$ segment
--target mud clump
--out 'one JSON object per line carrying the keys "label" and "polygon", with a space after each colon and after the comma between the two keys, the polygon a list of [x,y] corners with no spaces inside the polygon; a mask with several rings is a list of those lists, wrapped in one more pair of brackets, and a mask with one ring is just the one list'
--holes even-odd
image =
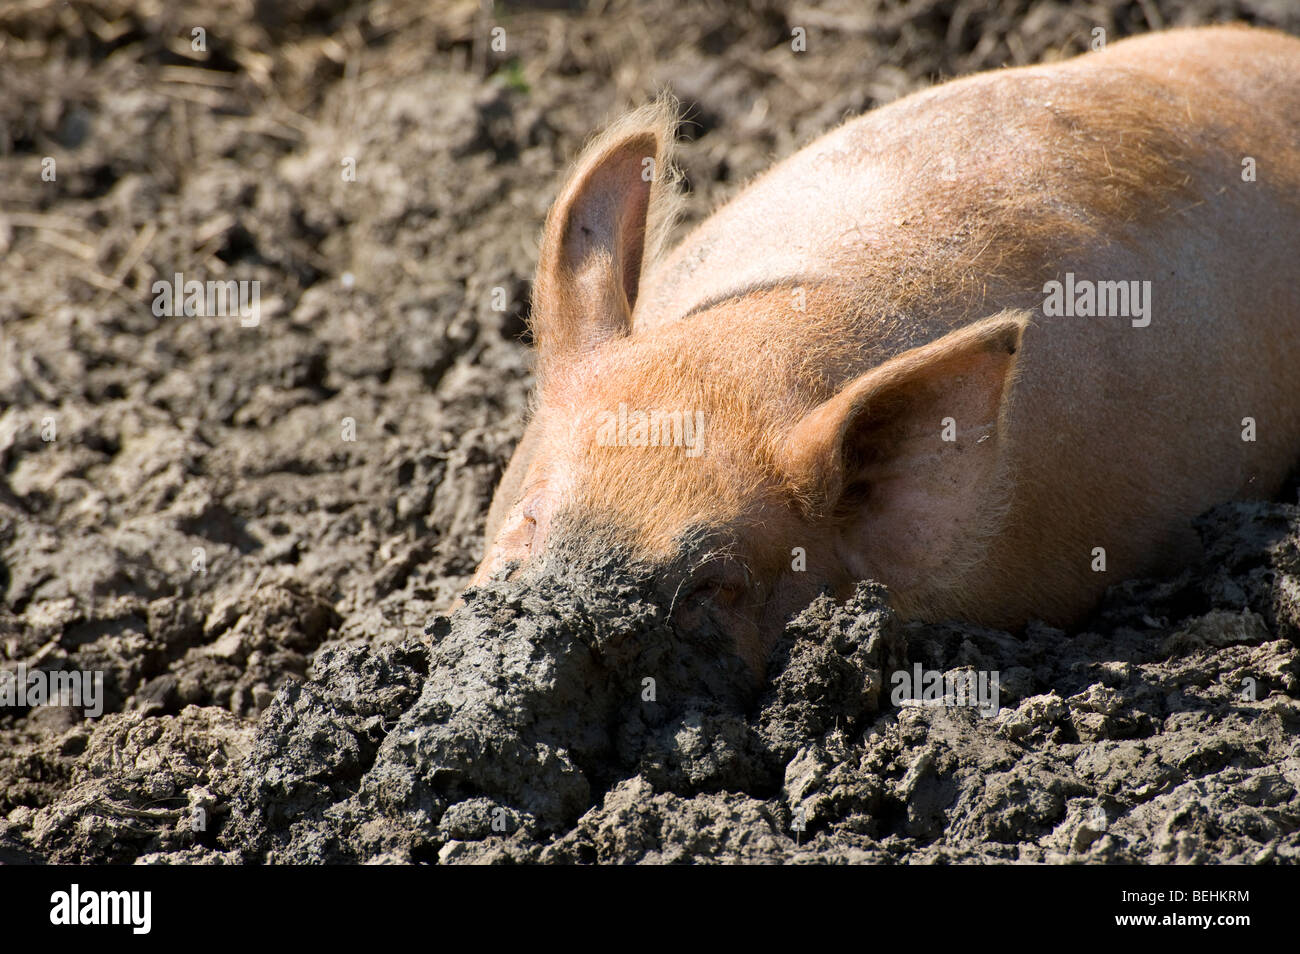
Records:
{"label": "mud clump", "polygon": [[29,767],[64,764],[67,784],[59,796],[41,808],[14,808],[0,824],[0,851],[6,840],[25,857],[10,859],[65,864],[105,864],[147,860],[150,853],[165,853],[169,858],[202,861],[220,860],[213,838],[223,825],[230,803],[227,795],[253,735],[251,727],[219,707],[188,707],[176,716],[147,717],[135,712],[112,715],[93,725],[80,726],[45,742],[23,747],[7,757]]}
{"label": "mud clump", "polygon": [[[741,660],[720,646],[685,637],[668,624],[650,589],[606,567],[585,575],[491,584],[473,593],[465,609],[430,626],[434,645],[327,650],[320,655],[315,679],[282,692],[261,723],[222,843],[230,849],[279,861],[337,861],[508,858],[531,859],[568,830],[611,788],[626,792],[629,780],[657,792],[734,801],[727,791],[779,792],[787,755],[803,737],[819,736],[838,718],[849,729],[876,709],[885,651],[902,647],[880,588],[865,586],[843,607],[822,599],[795,622],[777,654],[788,668],[756,704],[753,680]],[[547,856],[557,861],[565,850],[561,845]]]}
{"label": "mud clump", "polygon": [[[322,654],[323,668],[312,682],[278,697],[259,730],[247,787],[239,799],[229,844],[260,849],[269,844],[279,860],[364,860],[376,850],[410,861],[432,856],[453,841],[479,841],[504,832],[534,842],[572,826],[610,783],[640,769],[663,783],[693,789],[752,783],[771,770],[760,759],[761,743],[739,713],[754,687],[740,660],[716,646],[689,645],[666,621],[645,587],[605,569],[589,576],[483,586],[453,618],[434,621],[431,648],[411,643],[371,658],[365,648]],[[396,681],[413,687],[402,708],[381,712],[356,707]],[[260,808],[269,803],[291,806],[300,821],[286,833]],[[379,844],[368,841],[376,814],[401,821]],[[382,714],[392,718],[381,741],[357,730]],[[383,678],[351,691],[359,668]],[[299,772],[297,753],[312,753],[307,772]]]}

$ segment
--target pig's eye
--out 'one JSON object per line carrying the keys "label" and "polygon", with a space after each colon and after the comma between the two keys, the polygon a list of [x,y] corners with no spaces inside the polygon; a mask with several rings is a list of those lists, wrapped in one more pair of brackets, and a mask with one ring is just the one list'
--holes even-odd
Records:
{"label": "pig's eye", "polygon": [[728,606],[735,602],[743,593],[743,588],[714,581],[707,581],[691,588],[682,601],[683,604],[698,605],[705,603],[711,603],[718,606]]}
{"label": "pig's eye", "polygon": [[748,575],[741,567],[733,565],[710,573],[690,583],[676,601],[673,612],[674,621],[679,628],[689,631],[702,627],[710,613],[719,611],[728,612],[736,608],[748,589]]}
{"label": "pig's eye", "polygon": [[694,571],[690,593],[700,593],[716,600],[734,600],[749,590],[752,582],[749,571],[744,564],[733,558],[722,557],[709,561]]}

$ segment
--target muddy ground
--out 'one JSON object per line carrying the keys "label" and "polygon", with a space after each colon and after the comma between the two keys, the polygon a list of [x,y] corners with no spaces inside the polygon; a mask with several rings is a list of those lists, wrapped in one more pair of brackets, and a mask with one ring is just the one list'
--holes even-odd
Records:
{"label": "muddy ground", "polygon": [[[683,101],[689,225],[766,165],[845,117],[951,75],[1082,52],[1098,25],[1111,39],[1161,26],[1243,18],[1300,33],[1300,7],[1286,1],[897,3],[551,4],[552,10],[446,2],[92,0],[11,4],[0,11],[0,659],[7,668],[104,672],[104,715],[61,705],[0,707],[0,862],[581,862],[1300,861],[1300,509],[1286,502],[1223,506],[1201,519],[1204,561],[1172,579],[1123,583],[1077,633],[1036,625],[1020,636],[956,625],[900,625],[869,584],[843,605],[823,598],[788,627],[763,695],[746,695],[738,666],[721,648],[682,642],[643,583],[608,565],[544,581],[492,584],[451,620],[440,615],[478,561],[488,497],[520,433],[531,376],[524,324],[539,227],[566,163],[599,122],[665,86]],[[1001,711],[892,704],[886,674],[918,662],[928,669],[1000,671]],[[186,278],[260,280],[260,320],[155,316],[153,281]],[[807,30],[807,53],[791,53],[792,28]],[[505,28],[506,52],[490,49],[493,27]]]}

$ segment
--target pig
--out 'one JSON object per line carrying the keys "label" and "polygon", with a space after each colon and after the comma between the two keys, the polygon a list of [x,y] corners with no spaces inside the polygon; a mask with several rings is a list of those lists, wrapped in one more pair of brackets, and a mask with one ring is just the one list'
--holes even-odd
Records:
{"label": "pig", "polygon": [[884,583],[902,619],[957,620],[1014,629],[1036,618],[1061,627],[1079,623],[1112,582],[1171,569],[1198,552],[1192,519],[1220,501],[1277,495],[1300,449],[1300,40],[1259,28],[1220,27],[1171,31],[1125,40],[1057,64],[996,70],[941,84],[846,122],[754,179],[670,250],[666,241],[680,202],[672,165],[675,107],[662,99],[621,118],[583,150],[544,223],[530,317],[537,355],[532,415],[488,511],[485,555],[471,583],[538,569],[557,553],[616,553],[661,583],[680,627],[716,626],[758,677],[785,622],[820,593],[845,595],[862,579]]}

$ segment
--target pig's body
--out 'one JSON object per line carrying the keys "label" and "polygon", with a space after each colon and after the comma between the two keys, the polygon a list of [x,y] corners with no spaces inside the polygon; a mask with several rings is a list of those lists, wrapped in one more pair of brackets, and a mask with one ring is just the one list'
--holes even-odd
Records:
{"label": "pig's body", "polygon": [[[1151,35],[1061,64],[983,74],[926,91],[847,123],[778,165],[719,210],[630,286],[631,329],[601,329],[543,371],[542,403],[494,503],[482,575],[540,551],[554,515],[573,507],[625,510],[645,553],[667,551],[675,530],[706,524],[730,528],[750,580],[783,573],[793,546],[808,550],[808,578],[839,587],[856,575],[885,581],[907,614],[1014,626],[1034,616],[1066,624],[1087,610],[1109,583],[1174,565],[1195,547],[1190,518],[1226,498],[1273,495],[1300,454],[1300,41],[1269,32],[1227,28]],[[813,487],[844,486],[819,473],[799,483],[815,455],[811,411],[900,356],[1011,309],[1023,316],[989,390],[938,392],[952,380],[983,382],[983,351],[874,406],[917,408],[915,415],[864,428],[868,442],[885,427],[889,439],[843,461],[868,462],[871,522],[845,530],[844,500],[787,517],[779,488],[805,504]],[[709,412],[709,475],[693,490],[690,459],[603,457],[564,446],[586,440],[576,423],[623,400],[637,407],[703,408]],[[1077,281],[1150,281],[1149,313],[1108,317],[1045,314],[1045,283]],[[759,611],[767,630],[812,594],[794,578],[766,584]],[[511,513],[531,490],[530,536],[523,550],[509,537]],[[952,416],[960,437],[943,445],[922,444]],[[540,309],[539,342],[551,320],[571,334],[559,307]],[[834,513],[835,539],[819,547],[818,533]],[[1242,181],[1245,157],[1254,159],[1257,181]],[[1256,441],[1243,441],[1243,418],[1254,418]],[[965,483],[961,452],[980,476]],[[1105,572],[1096,572],[1096,547],[1105,549]],[[743,491],[724,486],[732,471]]]}

